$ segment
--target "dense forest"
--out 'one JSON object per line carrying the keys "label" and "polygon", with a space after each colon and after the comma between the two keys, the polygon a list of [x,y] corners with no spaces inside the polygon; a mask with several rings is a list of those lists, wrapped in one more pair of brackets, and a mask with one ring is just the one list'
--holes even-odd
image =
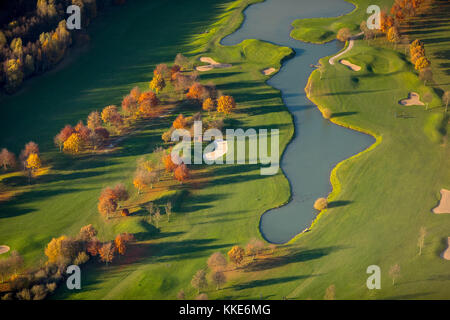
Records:
{"label": "dense forest", "polygon": [[[85,31],[91,20],[96,17],[98,11],[112,4],[122,4],[124,0],[19,0],[15,1],[0,1],[0,87],[7,93],[13,93],[18,90],[25,79],[44,72],[52,68],[62,60],[68,49],[73,43],[86,41],[88,37]],[[75,5],[80,6],[82,30],[67,31],[65,19],[69,16],[66,12],[67,6]]]}

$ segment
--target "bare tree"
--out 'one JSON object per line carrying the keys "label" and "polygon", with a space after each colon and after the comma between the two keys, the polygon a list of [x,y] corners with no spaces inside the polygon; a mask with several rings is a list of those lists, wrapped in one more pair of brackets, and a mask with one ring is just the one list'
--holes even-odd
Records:
{"label": "bare tree", "polygon": [[197,272],[193,277],[191,281],[191,285],[196,289],[198,290],[198,294],[199,293],[201,292],[199,291],[207,286],[206,272],[202,269],[200,270],[197,271]]}
{"label": "bare tree", "polygon": [[335,300],[335,294],[336,290],[335,285],[331,285],[326,289],[325,293],[324,298],[326,300]]}
{"label": "bare tree", "polygon": [[214,271],[211,277],[212,281],[216,286],[216,289],[219,290],[221,285],[225,284],[226,282],[226,278],[225,274],[221,271]]}
{"label": "bare tree", "polygon": [[389,271],[389,275],[392,279],[392,284],[395,285],[395,282],[396,280],[400,275],[401,268],[400,268],[399,264],[396,264],[392,266]]}
{"label": "bare tree", "polygon": [[424,94],[422,100],[425,102],[426,106],[426,110],[428,110],[429,103],[431,102],[433,98],[431,94],[431,93],[428,92]]}
{"label": "bare tree", "polygon": [[168,222],[170,222],[170,216],[172,213],[172,204],[169,200],[165,206],[165,212],[167,216]]}
{"label": "bare tree", "polygon": [[421,227],[419,233],[418,243],[419,251],[419,255],[421,255],[423,246],[424,246],[425,239],[427,232],[427,231],[425,227]]}
{"label": "bare tree", "polygon": [[430,83],[433,79],[433,73],[431,69],[429,68],[425,68],[421,70],[420,69],[419,77],[424,83],[424,85],[426,85],[428,80]]}
{"label": "bare tree", "polygon": [[450,101],[450,91],[445,91],[447,92],[444,92],[443,96],[442,100],[443,98],[443,103],[445,103],[446,107],[445,111],[447,114],[448,109],[448,105]]}

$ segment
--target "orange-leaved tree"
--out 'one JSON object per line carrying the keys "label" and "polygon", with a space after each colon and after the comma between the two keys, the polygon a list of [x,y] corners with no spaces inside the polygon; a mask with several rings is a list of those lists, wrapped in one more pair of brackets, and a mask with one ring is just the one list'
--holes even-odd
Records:
{"label": "orange-leaved tree", "polygon": [[189,170],[185,164],[183,162],[181,165],[177,166],[177,167],[174,172],[174,175],[175,179],[182,183],[188,179],[190,175]]}

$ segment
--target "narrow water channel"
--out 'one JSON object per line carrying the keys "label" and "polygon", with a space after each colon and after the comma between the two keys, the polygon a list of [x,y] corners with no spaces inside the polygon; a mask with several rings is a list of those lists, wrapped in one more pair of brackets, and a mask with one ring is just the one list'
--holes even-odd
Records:
{"label": "narrow water channel", "polygon": [[237,44],[246,39],[257,39],[293,48],[296,52],[296,56],[284,63],[280,71],[268,81],[268,84],[280,90],[285,104],[294,117],[295,136],[288,146],[281,160],[281,166],[291,185],[292,198],[287,205],[263,213],[260,223],[260,230],[266,240],[273,243],[285,243],[310,225],[316,214],[313,205],[315,199],[326,196],[331,190],[329,179],[332,168],[341,161],[363,150],[373,143],[374,139],[370,136],[338,126],[324,119],[314,104],[307,99],[304,90],[309,76],[312,71],[310,64],[316,64],[321,57],[332,55],[341,50],[336,41],[321,45],[309,44],[290,38],[291,24],[297,18],[332,17],[350,12],[355,6],[343,0],[267,0],[264,2],[252,5],[244,11],[245,19],[240,29],[223,39],[222,44],[227,45]]}

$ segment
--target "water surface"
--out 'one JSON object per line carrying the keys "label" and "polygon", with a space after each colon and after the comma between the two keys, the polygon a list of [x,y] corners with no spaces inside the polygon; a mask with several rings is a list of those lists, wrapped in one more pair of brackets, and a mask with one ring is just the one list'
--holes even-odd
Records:
{"label": "water surface", "polygon": [[363,150],[373,143],[374,139],[370,136],[338,126],[324,119],[317,108],[307,98],[303,91],[312,70],[310,64],[316,64],[321,57],[332,55],[341,49],[336,41],[321,45],[309,44],[290,38],[291,24],[294,20],[300,18],[329,17],[341,15],[350,12],[355,6],[342,0],[267,0],[267,1],[249,6],[244,12],[245,20],[241,28],[221,41],[226,45],[236,44],[246,39],[258,39],[293,48],[296,53],[295,57],[284,63],[279,73],[269,80],[268,84],[280,90],[285,104],[293,115],[296,134],[286,149],[281,161],[281,166],[291,184],[292,199],[286,206],[267,211],[261,218],[260,228],[265,239],[273,243],[285,243],[309,226],[317,213],[313,208],[314,199],[326,196],[331,190],[329,179],[332,168],[339,162]]}

